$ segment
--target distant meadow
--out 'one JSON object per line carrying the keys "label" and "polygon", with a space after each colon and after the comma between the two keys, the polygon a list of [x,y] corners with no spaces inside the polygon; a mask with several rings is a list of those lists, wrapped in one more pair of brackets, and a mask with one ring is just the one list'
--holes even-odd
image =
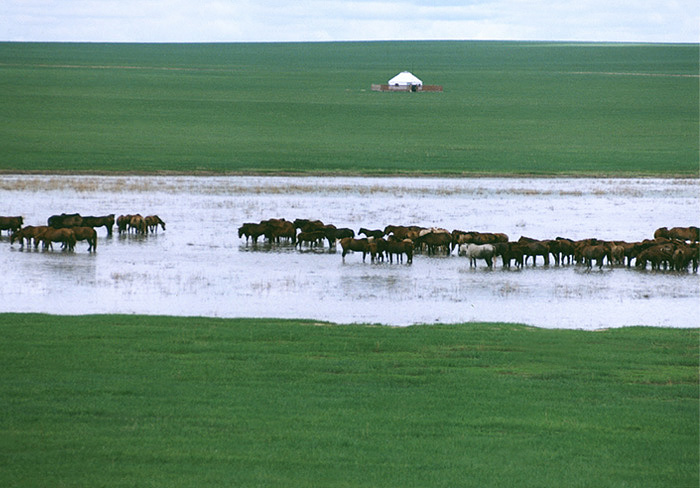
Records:
{"label": "distant meadow", "polygon": [[[241,44],[132,44],[0,43],[0,139],[3,144],[0,160],[1,172],[253,173],[493,175],[698,176],[698,140],[699,46],[695,44],[586,44],[582,43],[421,41],[415,42],[273,43]],[[372,93],[371,83],[383,83],[402,70],[410,70],[425,83],[444,86],[442,93]]]}

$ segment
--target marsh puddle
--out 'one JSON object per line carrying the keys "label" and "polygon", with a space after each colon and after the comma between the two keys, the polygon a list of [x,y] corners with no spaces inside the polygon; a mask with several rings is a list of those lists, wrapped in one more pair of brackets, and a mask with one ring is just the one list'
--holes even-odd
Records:
{"label": "marsh puddle", "polygon": [[521,236],[617,239],[634,241],[651,237],[656,227],[697,225],[700,196],[698,180],[622,179],[435,179],[389,178],[15,176],[0,176],[1,215],[23,215],[26,225],[43,225],[50,215],[63,212],[90,215],[139,213],[160,215],[168,230],[146,236],[107,235],[101,227],[97,253],[87,253],[87,244],[79,242],[75,253],[22,250],[4,232],[0,240],[0,264],[4,273],[0,285],[0,311],[66,314],[112,313],[231,317],[305,318],[343,323],[357,322],[396,325],[443,322],[488,321],[518,322],[544,327],[593,329],[631,325],[697,327],[700,313],[700,281],[697,274],[630,270],[619,268],[587,271],[578,266],[539,266],[516,270],[470,268],[465,258],[416,255],[412,265],[362,262],[361,254],[348,255],[344,261],[335,249],[299,250],[290,246],[248,245],[236,235],[240,224],[271,218],[313,218],[345,228],[382,228],[391,223],[507,233],[515,241]]}

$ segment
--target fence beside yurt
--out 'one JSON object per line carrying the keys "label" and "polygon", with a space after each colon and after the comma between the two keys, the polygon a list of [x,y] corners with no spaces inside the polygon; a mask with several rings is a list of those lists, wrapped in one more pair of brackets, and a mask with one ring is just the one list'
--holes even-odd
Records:
{"label": "fence beside yurt", "polygon": [[416,92],[443,92],[443,86],[439,85],[399,85],[377,84],[371,84],[371,91],[388,91],[393,92],[393,91]]}

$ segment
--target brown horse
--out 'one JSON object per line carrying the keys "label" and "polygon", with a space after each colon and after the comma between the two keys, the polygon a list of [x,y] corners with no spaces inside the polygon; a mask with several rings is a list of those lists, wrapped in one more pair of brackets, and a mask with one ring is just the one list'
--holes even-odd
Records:
{"label": "brown horse", "polygon": [[668,231],[669,235],[668,237],[672,239],[676,239],[684,241],[696,242],[700,241],[700,229],[697,227],[690,226],[692,227],[673,227]]}
{"label": "brown horse", "polygon": [[144,218],[148,231],[152,233],[157,233],[158,226],[160,225],[163,231],[165,231],[165,222],[161,220],[158,215],[151,215]]}
{"label": "brown horse", "polygon": [[89,246],[88,248],[88,252],[92,251],[96,251],[97,241],[97,233],[95,229],[91,227],[76,227],[72,228],[75,236],[76,241],[80,241],[84,240],[88,242]]}
{"label": "brown horse", "polygon": [[43,244],[45,249],[53,249],[52,244],[54,242],[61,242],[64,248],[69,251],[73,251],[75,247],[76,241],[75,235],[72,229],[63,228],[59,229],[48,227],[38,238]]}
{"label": "brown horse", "polygon": [[497,243],[494,245],[495,253],[501,255],[503,262],[503,267],[511,268],[511,261],[515,261],[516,267],[523,267],[523,265],[527,243],[511,242],[507,243]]}
{"label": "brown horse", "polygon": [[15,232],[11,236],[10,243],[13,244],[15,240],[19,240],[20,245],[20,249],[22,249],[24,245],[25,238],[28,246],[31,245],[31,240],[34,239],[35,249],[39,243],[38,238],[42,233],[48,229],[48,226],[26,226],[21,229]]}
{"label": "brown horse", "polygon": [[693,263],[693,272],[697,272],[698,264],[698,251],[700,248],[695,244],[691,245],[681,245],[675,250],[672,257],[673,263],[673,268],[677,271],[687,271],[688,267],[691,262]]}
{"label": "brown horse", "polygon": [[19,216],[15,216],[11,217],[7,216],[0,216],[0,235],[2,232],[2,230],[7,230],[10,234],[20,229],[23,224],[23,217]]}
{"label": "brown horse", "polygon": [[368,248],[370,253],[372,262],[379,260],[384,262],[384,259],[387,247],[388,241],[382,238],[368,238],[369,244]]}
{"label": "brown horse", "polygon": [[692,226],[688,227],[674,227],[669,230],[666,226],[658,229],[654,232],[654,238],[656,239],[661,238],[676,239],[684,241],[696,242],[700,241],[700,228]]}
{"label": "brown horse", "polygon": [[547,242],[541,241],[523,236],[517,242],[523,246],[524,254],[524,264],[527,265],[528,258],[532,256],[533,266],[536,266],[537,256],[542,256],[544,260],[544,264],[548,266],[549,264],[549,258],[550,250]]}
{"label": "brown horse", "polygon": [[316,231],[300,232],[296,237],[296,241],[295,246],[299,246],[301,248],[302,244],[307,243],[311,247],[320,245],[325,237],[325,232],[318,230]]}
{"label": "brown horse", "polygon": [[673,266],[673,256],[675,249],[673,245],[669,244],[659,244],[645,249],[638,254],[636,258],[635,265],[637,268],[646,269],[647,262],[651,262],[651,269],[660,269],[662,265],[667,268]]}
{"label": "brown horse", "polygon": [[129,214],[125,215],[121,215],[117,218],[116,222],[118,229],[118,233],[120,234],[123,232],[127,232],[129,224],[133,215]]}
{"label": "brown horse", "polygon": [[393,264],[393,255],[396,254],[397,256],[397,261],[403,261],[403,254],[406,254],[407,259],[407,263],[412,263],[413,253],[413,241],[409,239],[397,240],[392,239],[387,242],[385,251],[388,255],[390,260]]}
{"label": "brown horse", "polygon": [[350,251],[363,253],[363,262],[365,261],[366,255],[370,252],[369,241],[367,238],[357,239],[347,237],[340,240],[340,243],[343,250],[342,257],[344,262],[345,257]]}
{"label": "brown horse", "polygon": [[252,240],[253,244],[256,244],[258,237],[265,234],[267,227],[265,224],[257,223],[244,223],[238,230],[239,239],[245,235],[247,244],[249,238],[253,239]]}
{"label": "brown horse", "polygon": [[322,221],[318,220],[300,219],[295,219],[293,222],[294,227],[302,231],[309,232],[320,230],[326,225]]}
{"label": "brown horse", "polygon": [[281,238],[290,239],[292,243],[296,244],[296,229],[293,223],[284,219],[268,219],[270,220],[260,222],[260,225],[264,226],[264,236],[271,242],[279,243]]}
{"label": "brown horse", "polygon": [[82,217],[82,226],[96,228],[104,226],[107,230],[108,236],[112,236],[112,229],[115,223],[115,214],[111,214],[106,216],[88,216]]}
{"label": "brown horse", "polygon": [[139,214],[131,216],[129,223],[129,233],[133,229],[135,233],[140,234],[146,234],[148,229],[144,218]]}
{"label": "brown horse", "polygon": [[608,244],[602,243],[603,244],[591,245],[587,245],[582,248],[582,257],[585,261],[588,269],[591,269],[593,264],[593,259],[597,262],[599,269],[602,269],[605,257],[612,266],[612,260],[610,247]]}
{"label": "brown horse", "polygon": [[422,235],[421,235],[413,240],[414,245],[422,246],[425,245],[428,250],[428,254],[434,254],[440,251],[441,249],[445,251],[445,254],[450,254],[452,249],[452,237],[450,233],[444,232],[435,232],[431,231]]}

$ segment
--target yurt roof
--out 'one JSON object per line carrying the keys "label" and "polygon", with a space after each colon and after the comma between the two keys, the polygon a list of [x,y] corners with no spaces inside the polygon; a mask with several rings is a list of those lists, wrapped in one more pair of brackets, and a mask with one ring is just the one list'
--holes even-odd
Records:
{"label": "yurt roof", "polygon": [[423,83],[421,80],[411,73],[407,71],[403,71],[388,81],[388,85],[422,85]]}

